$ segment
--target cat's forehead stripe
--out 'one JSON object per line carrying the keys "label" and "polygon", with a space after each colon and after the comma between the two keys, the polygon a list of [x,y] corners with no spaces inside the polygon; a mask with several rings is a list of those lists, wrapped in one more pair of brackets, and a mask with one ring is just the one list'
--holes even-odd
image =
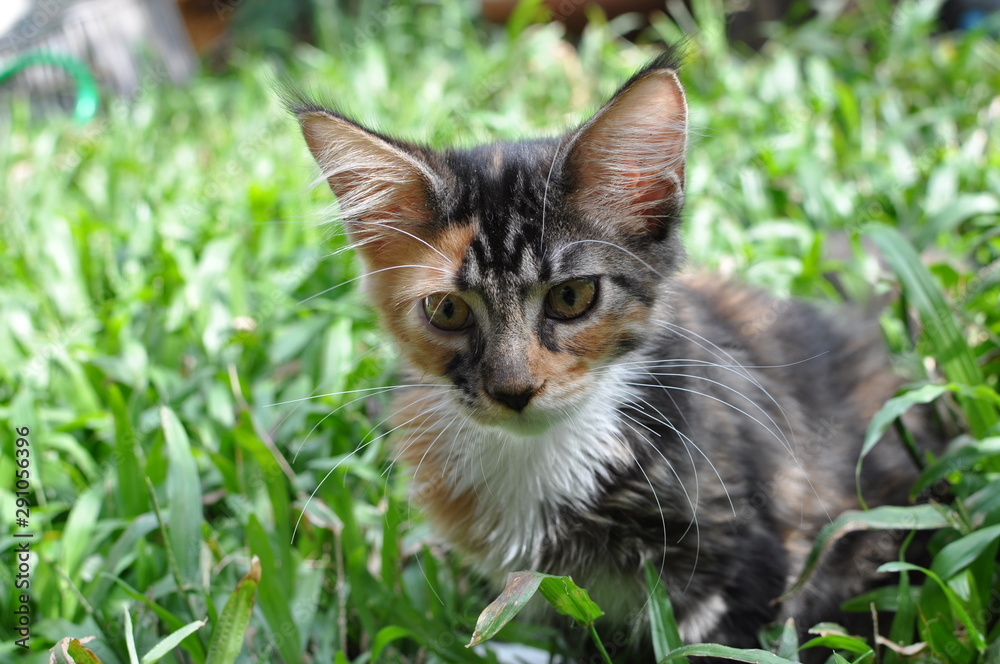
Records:
{"label": "cat's forehead stripe", "polygon": [[455,190],[448,204],[448,218],[454,223],[464,224],[474,220],[479,231],[470,248],[476,263],[471,269],[483,275],[497,275],[507,272],[519,273],[531,264],[536,264],[542,251],[543,202],[546,197],[547,176],[554,148],[544,141],[532,146],[514,143],[500,143],[478,147],[466,152],[454,151],[447,155],[447,161],[455,175]]}

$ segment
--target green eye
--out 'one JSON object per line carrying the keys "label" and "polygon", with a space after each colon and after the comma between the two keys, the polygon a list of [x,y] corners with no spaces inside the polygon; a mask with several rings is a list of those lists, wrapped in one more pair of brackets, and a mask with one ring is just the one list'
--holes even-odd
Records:
{"label": "green eye", "polygon": [[597,290],[597,278],[583,278],[566,281],[553,287],[547,294],[545,300],[545,314],[550,318],[562,320],[577,318],[589,310],[595,302]]}
{"label": "green eye", "polygon": [[445,331],[457,331],[469,326],[472,321],[472,313],[467,303],[456,295],[449,293],[436,293],[424,298],[423,303],[424,311],[428,320],[433,326]]}

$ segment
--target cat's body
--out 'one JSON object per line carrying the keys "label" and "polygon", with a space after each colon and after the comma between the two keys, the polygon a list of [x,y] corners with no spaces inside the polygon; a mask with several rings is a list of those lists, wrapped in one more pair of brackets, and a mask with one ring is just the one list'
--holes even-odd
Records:
{"label": "cat's body", "polygon": [[[895,557],[894,547],[867,547],[863,537],[844,542],[801,592],[779,605],[775,601],[798,575],[816,532],[834,516],[857,505],[853,469],[868,420],[899,384],[888,370],[877,329],[850,316],[835,319],[806,304],[783,301],[709,275],[675,276],[683,261],[678,228],[683,197],[686,103],[669,58],[660,58],[629,81],[590,121],[561,139],[488,145],[470,150],[436,152],[387,139],[314,105],[296,107],[307,141],[337,196],[347,230],[368,268],[367,287],[387,329],[398,342],[411,383],[397,401],[401,456],[413,470],[413,498],[443,537],[498,583],[510,571],[529,569],[572,576],[621,625],[641,622],[647,597],[642,571],[647,560],[661,570],[686,640],[754,646],[759,628],[782,616],[795,616],[803,627],[836,616],[838,603],[866,587],[878,562]],[[881,444],[865,465],[862,484],[870,504],[904,501],[915,471],[898,450]]]}
{"label": "cat's body", "polygon": [[[438,531],[499,584],[507,571],[530,569],[569,575],[586,586],[599,605],[622,625],[642,620],[647,596],[642,564],[649,559],[663,572],[685,640],[755,646],[760,627],[783,616],[795,616],[804,627],[836,617],[839,603],[861,592],[877,564],[895,558],[895,548],[872,548],[859,539],[832,568],[813,575],[812,583],[782,606],[771,603],[797,578],[817,530],[846,509],[857,508],[853,469],[870,415],[896,390],[897,382],[885,365],[877,328],[852,317],[838,323],[805,304],[776,300],[754,290],[708,276],[673,280],[676,305],[669,322],[652,331],[649,344],[609,371],[590,399],[554,427],[536,436],[450,422],[457,414],[434,388],[420,387],[399,399],[399,420],[410,423],[400,454],[415,471],[412,493]],[[866,499],[873,504],[904,502],[916,473],[887,445],[864,464]],[[760,317],[779,312],[761,340]],[[457,448],[447,438],[450,429],[463,443]]]}

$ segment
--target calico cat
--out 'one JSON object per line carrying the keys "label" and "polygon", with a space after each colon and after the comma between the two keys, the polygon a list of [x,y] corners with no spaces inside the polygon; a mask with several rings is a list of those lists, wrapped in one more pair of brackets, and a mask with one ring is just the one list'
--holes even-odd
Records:
{"label": "calico cat", "polygon": [[[896,558],[896,547],[861,535],[843,540],[802,590],[782,603],[776,601],[797,577],[817,531],[842,511],[858,507],[853,470],[868,421],[900,383],[888,368],[877,325],[843,313],[829,314],[803,302],[783,301],[709,274],[685,273],[680,228],[684,196],[687,104],[672,55],[658,57],[630,79],[585,124],[561,137],[438,151],[377,134],[338,113],[304,101],[293,106],[308,145],[337,198],[341,219],[367,270],[366,290],[401,352],[411,384],[398,399],[399,453],[413,472],[413,498],[439,533],[483,573],[500,583],[510,571],[529,569],[573,577],[619,625],[644,621],[646,560],[660,570],[685,640],[755,647],[762,626],[792,616],[800,627],[839,618],[838,604],[868,587],[879,563]],[[868,503],[905,502],[916,469],[895,444],[880,444],[866,461],[861,483]],[[907,422],[921,439],[922,423]]]}

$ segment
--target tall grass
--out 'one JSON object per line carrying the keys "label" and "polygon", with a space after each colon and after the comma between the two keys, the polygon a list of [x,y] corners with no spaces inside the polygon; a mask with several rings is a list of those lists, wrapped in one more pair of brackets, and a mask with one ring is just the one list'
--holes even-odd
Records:
{"label": "tall grass", "polygon": [[[114,103],[82,130],[57,117],[37,118],[17,107],[0,137],[0,420],[0,515],[15,515],[16,427],[30,430],[30,526],[5,525],[0,540],[0,658],[45,663],[49,647],[67,637],[96,637],[86,645],[105,663],[130,662],[130,641],[139,656],[196,619],[208,622],[169,649],[161,661],[203,663],[237,634],[244,639],[240,662],[488,661],[486,650],[464,648],[491,594],[437,545],[406,500],[403,476],[392,466],[383,389],[393,383],[393,353],[352,281],[359,269],[337,229],[323,224],[331,196],[306,185],[315,172],[296,128],[273,94],[273,81],[287,79],[386,131],[437,145],[558,132],[583,119],[622,80],[682,30],[660,18],[635,45],[621,39],[631,20],[595,20],[573,48],[556,25],[534,24],[530,8],[507,30],[483,27],[465,4],[454,0],[436,5],[390,5],[353,17],[323,14],[325,52],[302,44],[280,59],[240,52],[226,76],[203,76],[182,91],[147,85],[131,105]],[[830,271],[857,300],[900,289],[882,320],[901,372],[946,394],[957,437],[951,455],[929,462],[921,485],[948,482],[952,501],[941,507],[933,575],[899,566],[899,586],[870,599],[882,610],[898,609],[892,638],[924,645],[920,656],[952,662],[990,661],[997,649],[995,563],[1000,519],[997,392],[1000,369],[1000,47],[987,34],[934,35],[935,2],[862,2],[851,16],[781,31],[758,56],[725,44],[721,15],[704,1],[690,18],[685,72],[696,138],[690,152],[686,239],[695,269],[718,269],[785,295],[835,301]],[[16,534],[31,533],[30,649],[14,645]],[[499,636],[557,651],[568,646],[545,626],[514,621]],[[904,661],[909,650],[854,645],[849,660]],[[240,628],[249,586],[257,598],[246,630]],[[254,555],[261,575],[241,585]],[[887,259],[883,264],[871,250],[872,237]]]}

